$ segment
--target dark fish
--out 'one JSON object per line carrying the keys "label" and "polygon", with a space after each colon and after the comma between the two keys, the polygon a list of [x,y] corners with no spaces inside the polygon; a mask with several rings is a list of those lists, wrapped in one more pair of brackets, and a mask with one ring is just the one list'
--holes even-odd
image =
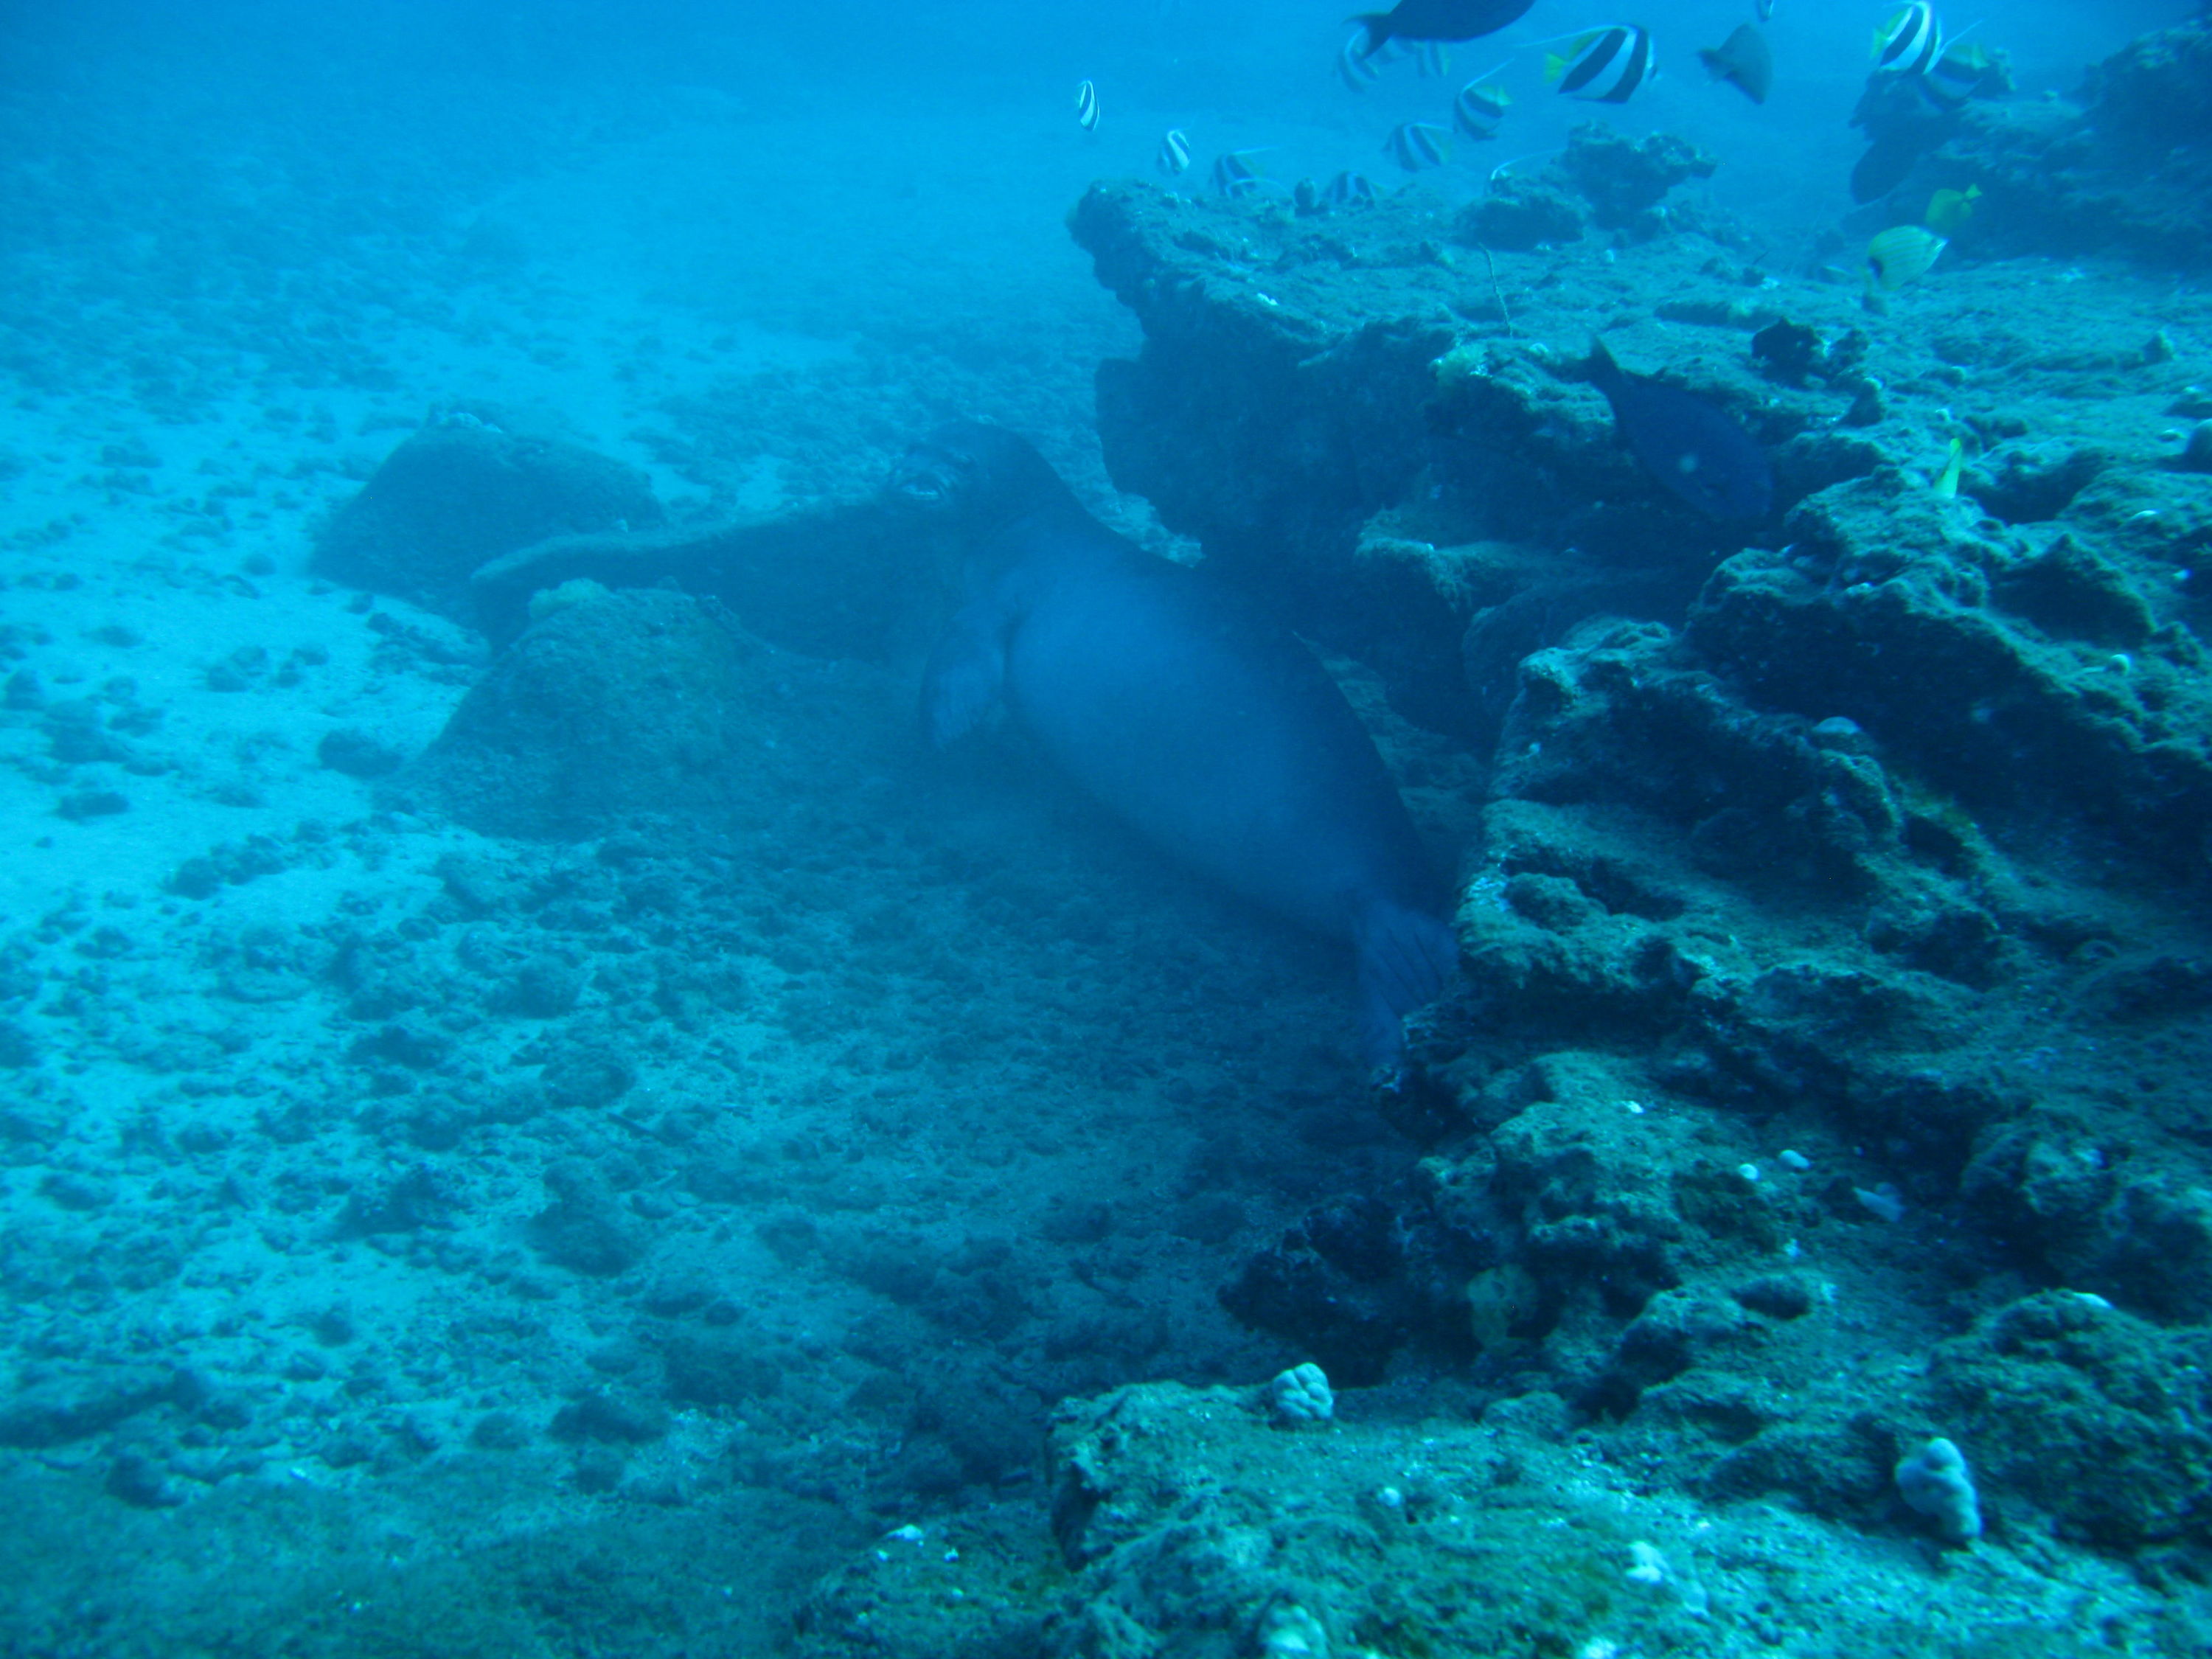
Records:
{"label": "dark fish", "polygon": [[1732,82],[1755,103],[1764,105],[1773,78],[1771,54],[1763,33],[1754,25],[1741,24],[1735,28],[1719,48],[1699,49],[1698,57],[1714,79]]}
{"label": "dark fish", "polygon": [[1515,22],[1529,10],[1534,0],[1401,0],[1389,12],[1358,14],[1350,20],[1362,25],[1367,32],[1366,51],[1371,53],[1389,40],[1453,41],[1468,40],[1494,33]]}
{"label": "dark fish", "polygon": [[1685,390],[1621,370],[1601,340],[1594,337],[1588,368],[1591,380],[1607,398],[1620,433],[1640,462],[1656,481],[1694,508],[1718,520],[1748,520],[1765,518],[1772,504],[1772,477],[1765,453],[1732,417],[1707,400]]}
{"label": "dark fish", "polygon": [[1864,204],[1881,199],[1901,185],[1929,145],[1926,135],[1916,129],[1887,134],[1875,142],[1856,164],[1849,179],[1853,201]]}

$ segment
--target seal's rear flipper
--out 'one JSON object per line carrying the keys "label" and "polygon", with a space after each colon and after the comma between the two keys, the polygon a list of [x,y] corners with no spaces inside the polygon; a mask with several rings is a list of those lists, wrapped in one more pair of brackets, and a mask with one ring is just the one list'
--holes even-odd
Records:
{"label": "seal's rear flipper", "polygon": [[1395,1066],[1402,1058],[1404,1048],[1402,1018],[1436,999],[1458,965],[1458,944],[1449,926],[1437,916],[1389,901],[1376,901],[1363,912],[1355,926],[1355,954],[1360,994],[1363,1048],[1370,1065]]}

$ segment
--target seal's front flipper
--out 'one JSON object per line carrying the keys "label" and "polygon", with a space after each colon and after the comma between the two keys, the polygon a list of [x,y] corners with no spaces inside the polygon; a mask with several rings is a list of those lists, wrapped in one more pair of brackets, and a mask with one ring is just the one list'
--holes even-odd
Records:
{"label": "seal's front flipper", "polygon": [[1002,629],[981,614],[963,611],[933,652],[924,677],[921,707],[924,723],[932,741],[941,747],[975,729],[1002,689],[1006,672],[1006,650]]}

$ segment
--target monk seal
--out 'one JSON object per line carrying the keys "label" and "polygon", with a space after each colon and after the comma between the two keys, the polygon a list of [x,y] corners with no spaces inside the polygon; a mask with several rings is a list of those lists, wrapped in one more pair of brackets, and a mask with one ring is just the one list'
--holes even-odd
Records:
{"label": "monk seal", "polygon": [[1403,804],[1366,730],[1311,652],[1211,577],[1150,554],[1096,520],[1030,443],[1003,428],[965,421],[942,427],[908,453],[890,486],[893,499],[954,526],[965,544],[964,602],[927,662],[921,708],[929,738],[942,746],[972,731],[1000,701],[1049,758],[1101,803],[1174,859],[1276,914],[1352,947],[1358,972],[1364,1050],[1371,1064],[1396,1068],[1404,1055],[1403,1016],[1434,999],[1457,963],[1456,941],[1442,915],[1443,895]]}

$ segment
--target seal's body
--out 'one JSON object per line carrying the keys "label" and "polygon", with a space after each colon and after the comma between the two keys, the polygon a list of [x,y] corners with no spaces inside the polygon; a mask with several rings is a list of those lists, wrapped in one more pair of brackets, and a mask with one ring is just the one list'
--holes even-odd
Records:
{"label": "seal's body", "polygon": [[1436,881],[1407,812],[1367,732],[1312,653],[1208,577],[1146,553],[1093,520],[1032,447],[1000,428],[965,422],[941,429],[910,455],[895,486],[907,501],[950,517],[970,537],[967,601],[933,654],[923,690],[923,718],[935,742],[947,744],[974,727],[999,697],[1051,758],[1102,803],[1184,864],[1304,927],[1353,945],[1363,995],[1363,1033],[1370,1060],[1395,1064],[1402,1054],[1401,1016],[1434,998],[1457,959]]}

